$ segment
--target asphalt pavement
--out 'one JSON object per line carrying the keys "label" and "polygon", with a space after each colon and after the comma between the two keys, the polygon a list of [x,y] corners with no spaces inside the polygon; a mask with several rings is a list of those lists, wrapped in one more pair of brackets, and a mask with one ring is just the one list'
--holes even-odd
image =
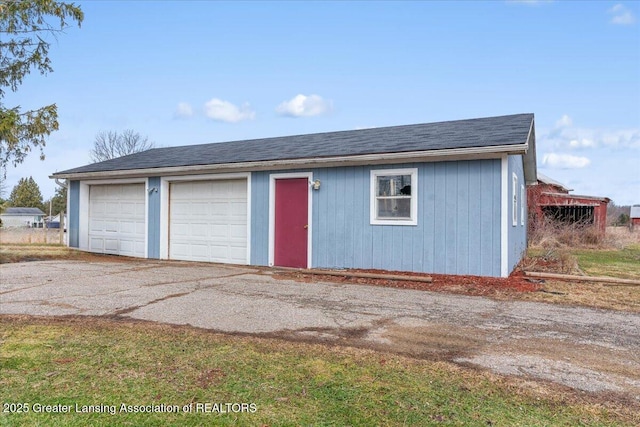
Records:
{"label": "asphalt pavement", "polygon": [[301,282],[276,278],[272,269],[212,264],[115,258],[104,262],[70,261],[40,261],[0,265],[0,314],[51,316],[96,316],[119,317],[198,327],[233,334],[247,334],[283,339],[327,342],[401,353],[416,357],[447,360],[455,363],[489,369],[498,373],[547,380],[585,391],[622,393],[640,401],[640,314],[524,301],[497,301],[490,298],[342,283]]}

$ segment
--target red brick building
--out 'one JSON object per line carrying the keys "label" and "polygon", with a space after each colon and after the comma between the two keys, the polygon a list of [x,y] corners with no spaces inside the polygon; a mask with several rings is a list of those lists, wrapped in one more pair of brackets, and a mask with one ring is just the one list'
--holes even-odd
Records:
{"label": "red brick building", "polygon": [[527,199],[530,217],[534,221],[539,218],[548,217],[562,222],[583,224],[587,225],[594,224],[603,234],[606,229],[606,222],[607,206],[610,201],[608,197],[599,197],[569,194],[571,190],[560,183],[542,174],[537,173],[537,185],[531,185],[527,187]]}

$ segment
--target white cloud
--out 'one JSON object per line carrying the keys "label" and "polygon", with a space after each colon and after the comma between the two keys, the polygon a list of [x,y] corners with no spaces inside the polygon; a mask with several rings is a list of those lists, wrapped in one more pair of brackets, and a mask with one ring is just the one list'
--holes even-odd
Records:
{"label": "white cloud", "polygon": [[590,139],[584,138],[583,138],[579,140],[578,139],[574,139],[569,142],[569,147],[574,148],[585,148],[594,147],[595,145],[594,141]]}
{"label": "white cloud", "polygon": [[591,162],[588,158],[575,156],[566,154],[548,153],[543,156],[542,164],[550,168],[563,169],[578,169],[583,168],[588,166]]}
{"label": "white cloud", "polygon": [[179,102],[175,111],[174,116],[178,118],[188,118],[193,116],[193,110],[190,104],[185,102]]}
{"label": "white cloud", "polygon": [[290,100],[284,101],[276,108],[276,112],[282,115],[294,117],[308,117],[322,115],[332,110],[332,102],[328,100],[325,100],[320,96],[314,94],[307,96],[299,94]]}
{"label": "white cloud", "polygon": [[629,25],[634,24],[636,20],[635,17],[631,11],[621,4],[617,4],[607,11],[611,16],[610,23],[617,25]]}
{"label": "white cloud", "polygon": [[213,98],[205,104],[204,108],[206,116],[214,120],[222,121],[232,123],[234,123],[245,120],[251,120],[255,118],[255,112],[250,107],[248,103],[246,103],[239,107],[229,102],[215,98]]}
{"label": "white cloud", "polygon": [[602,144],[608,147],[633,148],[640,148],[640,129],[626,129],[622,130],[601,132],[599,138],[602,142]]}
{"label": "white cloud", "polygon": [[565,128],[571,126],[572,126],[573,122],[571,118],[569,116],[565,114],[557,121],[556,122],[555,127],[558,128]]}
{"label": "white cloud", "polygon": [[640,128],[622,129],[603,129],[574,127],[572,119],[567,115],[563,115],[560,119],[556,121],[554,127],[546,133],[544,131],[540,132],[540,140],[556,149],[592,149],[601,147],[621,149],[640,149]]}

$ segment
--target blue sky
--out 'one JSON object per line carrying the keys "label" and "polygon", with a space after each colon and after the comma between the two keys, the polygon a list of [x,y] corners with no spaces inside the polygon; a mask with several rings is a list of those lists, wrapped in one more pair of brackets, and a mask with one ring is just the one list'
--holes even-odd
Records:
{"label": "blue sky", "polygon": [[33,175],[46,199],[54,194],[55,184],[48,177],[51,173],[87,164],[94,137],[101,130],[135,129],[161,147],[460,119],[529,112],[536,114],[538,171],[583,194],[610,197],[617,204],[640,203],[640,3],[628,1],[357,2],[254,2],[79,1],[86,15],[81,29],[71,28],[53,43],[50,54],[55,72],[46,76],[31,74],[16,93],[9,93],[4,104],[33,108],[57,102],[61,129],[49,137],[43,162],[35,152],[21,165],[7,168],[7,195],[21,177]]}

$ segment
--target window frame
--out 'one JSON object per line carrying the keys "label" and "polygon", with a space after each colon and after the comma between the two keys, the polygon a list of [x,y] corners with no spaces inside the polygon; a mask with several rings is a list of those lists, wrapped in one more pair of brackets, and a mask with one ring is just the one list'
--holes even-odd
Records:
{"label": "window frame", "polygon": [[525,207],[526,195],[526,189],[524,184],[521,184],[521,192],[520,196],[521,200],[521,207],[520,211],[521,211],[520,225],[523,226],[525,225],[526,211]]}
{"label": "window frame", "polygon": [[[398,169],[378,169],[370,171],[370,225],[389,225],[412,226],[416,226],[418,222],[417,220],[418,206],[418,168],[400,168]],[[377,178],[383,176],[395,176],[397,175],[410,175],[411,183],[410,208],[410,217],[404,218],[378,218]]]}

